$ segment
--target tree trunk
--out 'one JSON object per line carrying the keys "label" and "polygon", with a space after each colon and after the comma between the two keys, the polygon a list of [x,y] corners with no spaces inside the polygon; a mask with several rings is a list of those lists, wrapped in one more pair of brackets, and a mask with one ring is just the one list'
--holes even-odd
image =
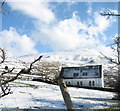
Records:
{"label": "tree trunk", "polygon": [[75,111],[75,110],[72,103],[71,98],[69,94],[67,89],[66,84],[62,78],[60,77],[58,80],[59,84],[62,94],[62,95],[64,99],[64,101],[68,111]]}

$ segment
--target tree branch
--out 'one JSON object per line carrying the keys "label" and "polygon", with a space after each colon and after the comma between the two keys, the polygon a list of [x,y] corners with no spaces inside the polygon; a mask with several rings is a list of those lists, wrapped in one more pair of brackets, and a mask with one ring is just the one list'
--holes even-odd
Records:
{"label": "tree branch", "polygon": [[2,48],[0,48],[0,52],[1,52],[0,58],[2,59],[0,62],[1,65],[5,60],[6,59],[5,52]]}
{"label": "tree branch", "polygon": [[111,62],[116,64],[118,65],[120,64],[112,59],[113,58],[108,57],[102,53],[100,52],[105,58],[111,61]]}
{"label": "tree branch", "polygon": [[32,69],[33,64],[40,60],[43,56],[41,56],[39,57],[31,63],[29,68],[27,69],[23,69],[22,68],[21,73],[29,74]]}
{"label": "tree branch", "polygon": [[2,8],[4,4],[6,1],[7,0],[3,0],[1,4],[1,8]]}
{"label": "tree branch", "polygon": [[100,12],[101,16],[108,16],[107,19],[109,19],[111,15],[112,16],[120,16],[120,14],[116,14],[109,9],[107,9],[107,12],[101,13]]}
{"label": "tree branch", "polygon": [[[20,69],[22,70],[18,73],[17,74],[16,76],[10,79],[6,80],[2,83],[0,85],[1,86],[13,81],[17,79],[19,75],[24,73],[25,74],[29,74],[32,68],[33,64],[40,60],[43,56],[40,56],[39,58],[35,60],[30,64],[30,68],[26,69]],[[13,69],[7,72],[1,73],[4,74],[9,73],[13,71],[14,69],[13,67]]]}
{"label": "tree branch", "polygon": [[10,84],[6,84],[6,85],[1,86],[2,93],[0,93],[0,98],[12,93],[10,88],[9,85]]}
{"label": "tree branch", "polygon": [[116,14],[112,13],[114,14],[104,13],[99,13],[103,16],[120,16],[120,14]]}
{"label": "tree branch", "polygon": [[5,71],[0,75],[3,75],[9,73],[11,73],[15,68],[10,69],[12,70]]}

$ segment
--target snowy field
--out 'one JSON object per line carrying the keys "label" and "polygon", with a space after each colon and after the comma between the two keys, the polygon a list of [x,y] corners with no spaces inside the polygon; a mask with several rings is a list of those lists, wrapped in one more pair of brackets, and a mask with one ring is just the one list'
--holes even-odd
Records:
{"label": "snowy field", "polygon": [[[0,99],[0,109],[66,109],[66,107],[60,90],[59,86],[48,84],[40,82],[32,81],[21,81],[17,80],[15,83],[12,83],[12,87],[11,89],[13,92],[13,94],[8,95]],[[81,88],[77,88],[69,87],[68,89],[72,99],[74,107],[77,109],[95,109],[106,108],[114,106],[116,103],[112,100],[111,99],[114,95],[114,93],[110,92],[94,90]]]}

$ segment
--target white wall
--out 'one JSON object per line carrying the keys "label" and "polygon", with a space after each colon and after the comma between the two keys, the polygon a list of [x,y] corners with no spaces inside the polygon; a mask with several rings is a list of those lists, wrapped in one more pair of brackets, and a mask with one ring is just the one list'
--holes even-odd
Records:
{"label": "white wall", "polygon": [[[91,82],[91,87],[104,87],[104,85],[102,81],[102,78],[92,78],[88,79],[65,79],[66,84],[76,86],[81,86],[81,82],[82,82],[82,86],[90,86],[90,80]],[[93,83],[94,80],[94,85]]]}
{"label": "white wall", "polygon": [[[103,70],[101,65],[96,65],[98,66],[93,66],[77,67],[72,67],[64,68],[63,75],[63,79],[64,77],[65,81],[67,84],[77,86],[75,85],[80,86],[81,86],[82,83],[82,86],[86,86],[97,87],[104,87],[104,81],[103,74]],[[74,75],[78,74],[77,75],[77,76]]]}

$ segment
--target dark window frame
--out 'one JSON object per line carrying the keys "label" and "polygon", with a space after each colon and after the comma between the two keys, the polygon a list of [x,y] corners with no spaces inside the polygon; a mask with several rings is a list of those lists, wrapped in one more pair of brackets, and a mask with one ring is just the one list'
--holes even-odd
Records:
{"label": "dark window frame", "polygon": [[91,81],[89,81],[89,86],[92,86]]}

